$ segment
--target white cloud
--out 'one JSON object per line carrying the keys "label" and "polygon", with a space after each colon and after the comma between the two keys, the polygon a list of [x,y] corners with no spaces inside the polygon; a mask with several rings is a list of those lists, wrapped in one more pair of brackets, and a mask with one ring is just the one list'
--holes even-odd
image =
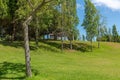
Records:
{"label": "white cloud", "polygon": [[120,10],[120,0],[92,0],[93,3],[97,6],[105,6],[113,10],[118,10],[116,11]]}

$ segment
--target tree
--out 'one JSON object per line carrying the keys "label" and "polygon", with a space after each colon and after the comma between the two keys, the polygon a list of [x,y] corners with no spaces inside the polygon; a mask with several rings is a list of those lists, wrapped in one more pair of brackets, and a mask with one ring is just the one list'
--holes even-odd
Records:
{"label": "tree", "polygon": [[26,74],[28,77],[32,76],[30,64],[30,51],[29,44],[28,29],[28,25],[31,23],[32,19],[37,12],[44,6],[48,3],[52,1],[55,1],[53,0],[31,0],[33,1],[29,0],[25,1],[26,0],[19,0],[18,2],[19,8],[17,12],[20,19],[22,18],[23,21],[22,22],[24,33],[24,41],[25,55],[26,70]]}
{"label": "tree", "polygon": [[97,28],[98,34],[97,32],[98,44],[98,48],[100,48],[100,39],[99,41],[100,35],[100,15],[101,14],[97,13],[95,19]]}
{"label": "tree", "polygon": [[108,42],[112,41],[112,38],[111,29],[106,27],[105,25],[101,26],[100,27],[100,35],[99,40],[102,41],[110,41]]}
{"label": "tree", "polygon": [[116,42],[118,41],[118,37],[119,37],[117,30],[115,23],[112,28],[113,41]]}
{"label": "tree", "polygon": [[16,24],[17,24],[16,14],[15,13],[18,8],[17,3],[18,0],[9,0],[8,8],[9,12],[8,12],[10,17],[11,23],[10,21],[10,26],[12,29],[12,31],[10,35],[11,35],[11,42],[13,42],[15,37]]}
{"label": "tree", "polygon": [[62,4],[61,8],[62,6],[62,14],[64,23],[63,21],[64,31],[64,33],[66,33],[70,42],[70,49],[72,49],[72,40],[74,40],[74,36],[77,36],[78,35],[77,31],[78,33],[76,26],[77,26],[79,22],[77,14],[76,5],[76,0],[63,0]]}
{"label": "tree", "polygon": [[[104,16],[102,16],[98,11],[97,14],[96,21],[98,25],[97,30],[98,31],[97,38],[98,44],[98,48],[100,48],[100,45],[101,37],[105,35],[105,30],[107,30],[106,26],[105,28],[106,24],[106,21]],[[108,32],[107,31],[107,33],[108,33]]]}
{"label": "tree", "polygon": [[7,0],[0,0],[0,19],[4,19],[8,17],[8,5],[6,5],[10,2]]}
{"label": "tree", "polygon": [[109,38],[109,42],[113,41],[112,40],[112,32],[110,27],[108,31]]}
{"label": "tree", "polygon": [[[53,34],[56,34],[61,31],[63,37],[63,33],[66,34],[70,34],[72,33],[72,38],[71,40],[77,36],[78,32],[77,28],[75,27],[78,22],[77,16],[76,13],[76,0],[71,0],[69,4],[69,0],[0,0],[0,11],[1,9],[0,16],[0,21],[1,25],[0,28],[4,27],[2,26],[8,26],[4,28],[5,30],[5,34],[9,34],[12,41],[16,39],[14,39],[18,34],[23,37],[24,37],[24,44],[25,56],[26,74],[28,77],[32,76],[31,68],[30,63],[30,57],[29,38],[31,41],[31,38],[35,37],[36,43],[37,45],[38,43],[38,41],[39,35],[43,35],[48,34],[52,32],[56,32]],[[58,8],[58,1],[61,1],[59,5],[60,5],[61,10],[59,9]],[[67,1],[63,7],[63,5],[64,3],[62,2]],[[35,35],[31,33],[35,33],[37,35]],[[11,25],[13,27],[8,27]],[[23,30],[20,29],[24,28],[23,29]],[[23,33],[24,35],[24,36],[22,35]],[[68,4],[69,6],[66,5]],[[60,24],[61,22],[61,26]],[[62,26],[62,30],[61,28]],[[4,32],[3,30],[2,32]],[[71,33],[70,32],[71,30]]]}
{"label": "tree", "polygon": [[82,40],[85,41],[85,35],[82,35]]}
{"label": "tree", "polygon": [[90,0],[85,0],[85,16],[82,26],[84,26],[84,28],[86,31],[88,40],[90,40],[91,44],[91,52],[92,50],[92,41],[93,39],[97,34],[98,21],[97,16],[98,18],[97,14],[97,10],[94,5]]}
{"label": "tree", "polygon": [[[44,36],[44,35],[49,33],[50,32],[51,33],[50,29],[51,29],[53,28],[49,26],[53,25],[53,18],[54,20],[53,13],[53,8],[51,6],[44,6],[44,8],[42,8],[42,12],[37,12],[35,16],[34,16],[32,21],[30,25],[31,26],[31,30],[32,28],[35,34],[34,36],[36,37],[34,37],[36,42],[36,47],[38,47],[38,40],[40,37],[38,36]],[[50,9],[47,8],[51,7]]]}

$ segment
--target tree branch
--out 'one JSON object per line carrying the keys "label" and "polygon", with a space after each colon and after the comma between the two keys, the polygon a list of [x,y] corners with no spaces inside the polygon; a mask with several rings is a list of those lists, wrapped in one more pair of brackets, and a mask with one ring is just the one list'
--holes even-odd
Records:
{"label": "tree branch", "polygon": [[34,15],[42,6],[43,8],[43,4],[44,5],[54,0],[47,0],[49,1],[43,0],[31,13],[31,15]]}
{"label": "tree branch", "polygon": [[[36,12],[40,9],[46,4],[54,0],[47,0],[49,1],[43,0],[36,8],[32,10],[29,16],[25,19],[24,23],[28,24],[28,22],[29,24],[32,19],[33,15],[35,15]],[[30,0],[28,0],[28,1],[29,1]]]}
{"label": "tree branch", "polygon": [[33,10],[34,8],[30,0],[27,0],[29,4],[29,5]]}

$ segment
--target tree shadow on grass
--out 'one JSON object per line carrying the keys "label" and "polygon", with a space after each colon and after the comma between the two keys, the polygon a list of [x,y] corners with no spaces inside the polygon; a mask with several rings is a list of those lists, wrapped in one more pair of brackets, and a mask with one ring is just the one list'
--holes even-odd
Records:
{"label": "tree shadow on grass", "polygon": [[[17,48],[21,48],[19,47],[24,48],[24,42],[22,41],[18,41],[20,42],[16,41],[12,42],[12,43],[8,41],[0,41],[0,44],[4,46],[9,46]],[[36,50],[38,48],[34,45],[30,45],[30,49],[32,50]]]}
{"label": "tree shadow on grass", "polygon": [[[83,52],[90,52],[91,50],[91,45],[90,44],[82,43],[75,43],[71,44],[73,45],[73,50],[75,50]],[[42,41],[43,43],[57,48],[60,49],[61,49],[61,43],[60,42],[52,41]],[[64,42],[63,45],[64,45],[64,49],[70,49],[70,46],[69,42]],[[95,48],[94,45],[93,48]]]}
{"label": "tree shadow on grass", "polygon": [[[42,45],[40,44],[37,48],[35,44],[30,44],[30,50],[38,50],[36,49],[40,48],[51,51],[55,52],[59,52],[61,48],[61,42],[59,41],[40,41],[44,43],[44,45]],[[78,43],[73,43],[73,50],[75,50],[83,52],[90,52],[91,50],[91,45],[86,43],[82,43],[76,42]],[[21,47],[24,48],[24,44],[21,40],[21,42],[16,41],[12,43],[10,42],[4,41],[0,41],[0,45],[1,44],[4,46],[9,46],[17,48]],[[70,49],[70,45],[69,42],[64,42],[63,46],[64,44],[64,49]],[[93,48],[95,48],[94,45]]]}
{"label": "tree shadow on grass", "polygon": [[[35,50],[39,49],[43,49],[55,52],[59,52],[60,51],[50,46],[45,45],[41,45],[41,44],[38,46],[37,47],[35,43],[30,43],[30,50],[34,51]],[[12,42],[4,41],[0,41],[0,44],[4,46],[8,46],[18,48],[24,48],[24,43],[21,41],[17,42],[19,41],[15,41],[11,43]]]}
{"label": "tree shadow on grass", "polygon": [[82,43],[74,43],[73,45],[73,49],[83,52],[91,52],[91,47],[95,48],[95,46],[91,46],[90,44]]}
{"label": "tree shadow on grass", "polygon": [[11,42],[7,41],[0,41],[0,44],[4,46],[9,46],[17,48],[22,47],[23,49],[24,46],[22,45],[24,45],[22,41],[18,42],[18,41]]}
{"label": "tree shadow on grass", "polygon": [[[16,63],[6,62],[2,62],[4,63],[0,63],[0,80],[24,80],[26,78],[25,73],[25,65],[20,63]],[[32,69],[32,71],[36,76],[38,73],[38,71],[34,69]]]}
{"label": "tree shadow on grass", "polygon": [[34,46],[30,46],[30,50],[32,50],[43,49],[49,51],[56,52],[60,52],[60,50],[50,46],[42,45],[37,46],[39,47]]}

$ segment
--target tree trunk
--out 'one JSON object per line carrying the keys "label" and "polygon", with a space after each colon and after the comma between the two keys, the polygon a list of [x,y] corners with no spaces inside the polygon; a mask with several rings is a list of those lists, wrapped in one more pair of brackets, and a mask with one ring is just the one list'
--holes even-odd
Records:
{"label": "tree trunk", "polygon": [[13,25],[13,32],[11,37],[11,41],[12,43],[15,39],[15,32],[16,28],[15,27],[15,23],[11,24]]}
{"label": "tree trunk", "polygon": [[91,53],[93,51],[93,47],[92,40],[91,38]]}
{"label": "tree trunk", "polygon": [[100,41],[98,37],[98,48],[100,48]]}
{"label": "tree trunk", "polygon": [[38,44],[39,32],[39,28],[38,30],[39,26],[39,21],[37,15],[36,17],[36,29],[35,33],[36,39],[36,46],[38,47],[39,46]]}
{"label": "tree trunk", "polygon": [[57,33],[55,33],[54,36],[54,40],[57,40]]}
{"label": "tree trunk", "polygon": [[61,50],[63,53],[64,44],[63,43],[64,31],[62,30],[64,30],[63,26],[64,22],[62,21],[63,19],[63,15],[61,13],[62,18],[61,19],[61,26],[60,24],[61,28],[61,33],[62,31],[61,38]]}
{"label": "tree trunk", "polygon": [[98,25],[98,48],[100,48],[100,27]]}
{"label": "tree trunk", "polygon": [[73,35],[73,40],[72,38],[73,42],[75,40],[74,33]]}
{"label": "tree trunk", "polygon": [[4,30],[2,26],[1,27],[1,33],[0,37],[1,35],[1,40],[3,40]]}
{"label": "tree trunk", "polygon": [[38,44],[39,32],[38,28],[36,26],[36,33],[35,31],[36,35],[36,45],[38,48],[39,45]]}
{"label": "tree trunk", "polygon": [[25,53],[25,57],[26,71],[26,75],[27,77],[31,77],[32,75],[30,63],[30,52],[29,43],[28,30],[28,24],[27,26],[26,22],[23,23],[24,35],[24,41]]}
{"label": "tree trunk", "polygon": [[[26,70],[26,75],[29,77],[33,76],[32,75],[30,64],[30,52],[29,43],[28,30],[28,25],[31,21],[33,16],[35,15],[37,11],[41,9],[44,5],[52,1],[53,0],[47,1],[43,0],[38,6],[31,11],[29,16],[27,17],[23,23],[24,35],[24,42],[25,52],[25,56]],[[27,2],[31,4],[29,1]],[[31,5],[30,4],[30,6],[31,6]]]}
{"label": "tree trunk", "polygon": [[64,48],[63,41],[63,33],[62,31],[61,42],[61,50],[63,53],[63,46]]}
{"label": "tree trunk", "polygon": [[70,40],[70,48],[72,51],[73,46],[72,48],[72,40]]}

